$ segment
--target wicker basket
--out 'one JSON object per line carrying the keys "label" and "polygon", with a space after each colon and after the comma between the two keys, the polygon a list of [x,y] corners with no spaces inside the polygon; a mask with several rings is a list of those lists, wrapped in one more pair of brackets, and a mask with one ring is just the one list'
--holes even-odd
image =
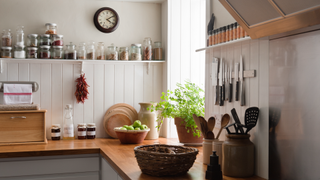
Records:
{"label": "wicker basket", "polygon": [[136,158],[139,166],[142,172],[149,175],[154,176],[170,176],[179,175],[187,173],[190,168],[192,167],[198,153],[198,149],[194,148],[179,146],[157,144],[159,145],[148,145],[138,146],[134,148]]}

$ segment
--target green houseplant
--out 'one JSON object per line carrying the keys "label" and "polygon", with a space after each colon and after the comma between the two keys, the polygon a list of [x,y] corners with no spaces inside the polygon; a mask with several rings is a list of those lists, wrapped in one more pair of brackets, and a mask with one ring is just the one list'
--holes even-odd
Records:
{"label": "green houseplant", "polygon": [[196,114],[198,116],[204,116],[204,110],[205,112],[204,103],[205,103],[204,92],[200,87],[195,84],[185,80],[185,84],[177,83],[177,88],[173,91],[168,90],[167,93],[162,92],[161,100],[150,108],[151,111],[159,111],[157,119],[160,125],[158,127],[159,129],[163,122],[164,118],[180,118],[183,120],[180,125],[184,124],[185,128],[188,133],[192,132],[194,136],[200,137],[200,130],[196,128],[198,127],[193,119],[193,114]]}

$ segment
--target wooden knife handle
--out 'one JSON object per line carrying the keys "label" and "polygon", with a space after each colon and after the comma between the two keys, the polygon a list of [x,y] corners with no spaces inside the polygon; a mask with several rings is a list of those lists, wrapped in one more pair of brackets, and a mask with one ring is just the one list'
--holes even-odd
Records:
{"label": "wooden knife handle", "polygon": [[222,86],[220,86],[220,90],[219,94],[220,98],[219,97],[220,101],[220,106],[223,106],[224,104],[222,93]]}
{"label": "wooden knife handle", "polygon": [[232,102],[232,98],[233,90],[232,92],[233,84],[230,83],[229,86],[229,102]]}
{"label": "wooden knife handle", "polygon": [[235,96],[236,94],[235,100],[238,101],[239,101],[239,81],[237,81],[236,83],[236,87]]}
{"label": "wooden knife handle", "polygon": [[219,96],[219,87],[217,84],[216,89],[216,94],[215,105],[219,105],[220,101]]}
{"label": "wooden knife handle", "polygon": [[222,100],[225,101],[225,84],[223,82],[222,89]]}

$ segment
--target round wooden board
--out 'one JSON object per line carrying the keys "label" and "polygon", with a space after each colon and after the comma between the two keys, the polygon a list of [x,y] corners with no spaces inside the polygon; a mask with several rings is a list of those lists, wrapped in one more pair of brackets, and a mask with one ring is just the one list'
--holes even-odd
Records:
{"label": "round wooden board", "polygon": [[[113,110],[112,112],[108,113],[105,114],[104,119],[103,125],[105,130],[108,135],[114,138],[117,138],[117,136],[115,132],[114,133],[114,128],[116,127],[120,127],[124,125],[131,125],[131,119],[128,117],[130,116],[126,111],[122,110]],[[112,119],[111,120],[111,121],[108,120]]]}
{"label": "round wooden board", "polygon": [[116,104],[110,107],[106,112],[106,114],[110,113],[112,111],[117,108],[127,109],[128,113],[130,110],[131,119],[133,120],[132,122],[138,119],[138,114],[134,107],[131,106],[131,105],[124,103],[120,103]]}

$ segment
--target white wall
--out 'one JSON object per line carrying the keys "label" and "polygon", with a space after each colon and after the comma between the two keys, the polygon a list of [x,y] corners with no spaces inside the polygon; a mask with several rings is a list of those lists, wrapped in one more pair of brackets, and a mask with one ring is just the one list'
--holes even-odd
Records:
{"label": "white wall", "polygon": [[236,21],[229,13],[219,1],[220,0],[210,0],[211,2],[211,11],[214,13],[215,17],[215,22],[214,29],[228,25],[232,23],[236,22]]}

